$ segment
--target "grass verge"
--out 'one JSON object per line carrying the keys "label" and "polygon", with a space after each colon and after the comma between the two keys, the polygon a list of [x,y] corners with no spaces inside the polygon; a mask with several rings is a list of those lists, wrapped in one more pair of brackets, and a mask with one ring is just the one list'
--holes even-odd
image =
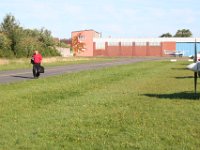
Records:
{"label": "grass verge", "polygon": [[77,73],[63,75],[18,83],[0,85],[1,96],[0,103],[0,149],[121,149],[184,149],[198,149],[200,146],[200,117],[200,101],[193,96],[193,83],[192,72],[185,69],[187,62],[180,61],[175,63],[164,61],[153,61],[120,66],[105,69],[89,71],[84,71]]}

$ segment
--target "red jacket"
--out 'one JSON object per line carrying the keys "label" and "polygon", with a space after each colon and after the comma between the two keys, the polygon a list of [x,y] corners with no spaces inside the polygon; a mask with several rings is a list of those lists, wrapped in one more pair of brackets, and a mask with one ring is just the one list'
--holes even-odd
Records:
{"label": "red jacket", "polygon": [[36,64],[41,63],[42,59],[42,55],[40,54],[34,54],[33,57],[35,65]]}

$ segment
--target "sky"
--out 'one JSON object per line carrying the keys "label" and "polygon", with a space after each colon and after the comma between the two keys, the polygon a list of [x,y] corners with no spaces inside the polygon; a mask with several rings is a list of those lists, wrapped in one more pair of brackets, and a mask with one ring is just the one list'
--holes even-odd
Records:
{"label": "sky", "polygon": [[170,33],[174,35],[178,29],[188,29],[193,33],[193,37],[200,37],[200,12],[199,8],[200,4],[200,0],[83,0],[13,0],[0,0],[0,23],[2,23],[4,18],[7,14],[12,14],[22,27],[32,29],[39,29],[44,28],[50,30],[53,36],[59,38],[70,38],[72,31],[86,30],[91,29],[101,33],[103,37],[124,38],[153,38],[158,37],[164,33]]}

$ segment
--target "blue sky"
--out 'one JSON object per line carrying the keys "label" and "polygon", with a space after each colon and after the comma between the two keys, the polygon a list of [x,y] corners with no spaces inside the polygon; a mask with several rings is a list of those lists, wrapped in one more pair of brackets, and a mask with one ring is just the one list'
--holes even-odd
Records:
{"label": "blue sky", "polygon": [[189,29],[193,32],[193,37],[200,37],[200,12],[199,8],[200,4],[200,0],[87,0],[83,1],[79,0],[1,0],[0,5],[0,22],[2,22],[5,15],[11,13],[19,22],[22,27],[33,29],[39,29],[43,27],[51,31],[53,36],[61,38],[70,38],[72,31],[92,29],[102,33],[103,37],[107,37],[109,36],[119,38],[156,37],[168,32],[174,35],[178,29]]}

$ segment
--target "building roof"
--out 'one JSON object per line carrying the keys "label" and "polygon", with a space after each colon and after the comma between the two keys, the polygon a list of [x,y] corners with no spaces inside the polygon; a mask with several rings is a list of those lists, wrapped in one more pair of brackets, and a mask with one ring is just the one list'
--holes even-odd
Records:
{"label": "building roof", "polygon": [[79,32],[88,31],[92,31],[97,33],[101,33],[99,32],[98,32],[92,29],[86,29],[84,30],[72,31],[72,33],[75,32]]}
{"label": "building roof", "polygon": [[197,41],[195,42],[200,42],[200,38],[177,38],[173,37],[175,38],[93,38],[93,41],[96,42],[193,42]]}

